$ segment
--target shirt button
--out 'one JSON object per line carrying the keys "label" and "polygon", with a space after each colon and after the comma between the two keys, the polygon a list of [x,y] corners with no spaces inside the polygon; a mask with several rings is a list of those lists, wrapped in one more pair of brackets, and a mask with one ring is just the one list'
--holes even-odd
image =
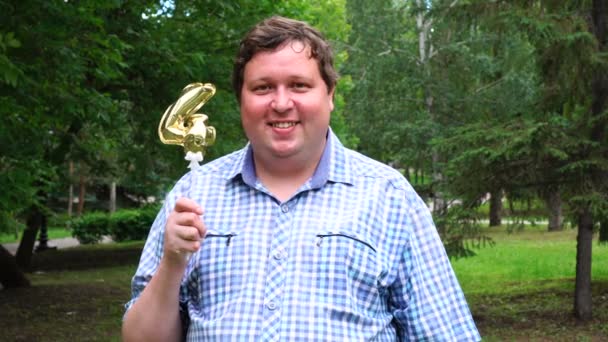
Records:
{"label": "shirt button", "polygon": [[281,260],[284,256],[283,251],[281,250],[276,250],[274,254],[274,258],[277,260]]}
{"label": "shirt button", "polygon": [[289,210],[289,209],[288,205],[285,204],[281,206],[281,209],[283,213],[287,213]]}
{"label": "shirt button", "polygon": [[268,305],[266,305],[269,310],[275,310],[277,307],[277,305],[275,301],[271,301],[266,304]]}

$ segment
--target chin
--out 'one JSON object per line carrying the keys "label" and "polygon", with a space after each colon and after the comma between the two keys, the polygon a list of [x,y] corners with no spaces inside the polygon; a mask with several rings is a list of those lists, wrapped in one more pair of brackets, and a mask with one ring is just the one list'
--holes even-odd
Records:
{"label": "chin", "polygon": [[276,158],[283,159],[287,159],[291,157],[295,154],[294,151],[289,150],[289,151],[284,150],[276,151],[276,150],[272,152],[272,155]]}

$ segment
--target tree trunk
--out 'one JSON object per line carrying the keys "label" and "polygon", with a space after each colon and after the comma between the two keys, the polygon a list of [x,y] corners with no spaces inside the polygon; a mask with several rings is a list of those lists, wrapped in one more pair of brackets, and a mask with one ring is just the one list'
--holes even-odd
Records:
{"label": "tree trunk", "polygon": [[0,284],[5,288],[11,288],[26,287],[31,285],[29,281],[24,274],[17,265],[16,260],[10,252],[4,248],[4,246],[0,245]]}
{"label": "tree trunk", "polygon": [[[589,321],[592,317],[591,284],[591,276],[593,233],[593,218],[589,204],[580,213],[578,225],[575,296],[574,311],[577,318],[582,321]],[[592,94],[591,113],[594,120],[590,136],[591,140],[601,145],[605,138],[607,122],[602,116],[608,105],[608,75],[601,73],[596,73],[592,85]],[[593,0],[591,14],[592,23],[591,28],[598,42],[600,52],[608,52],[608,0]],[[600,185],[607,175],[603,170],[596,168],[591,170],[591,179],[593,184]]]}
{"label": "tree trunk", "polygon": [[[416,26],[418,31],[419,67],[424,70],[425,74],[430,77],[431,71],[429,63],[434,53],[433,46],[431,40],[431,36],[433,20],[428,18],[422,11],[416,15]],[[432,177],[433,185],[432,189],[433,203],[433,213],[440,215],[444,214],[447,210],[447,203],[442,193],[439,188],[443,180],[443,175],[439,167],[440,157],[438,152],[435,148],[432,152]],[[426,109],[431,120],[435,121],[433,117],[433,113],[434,97],[429,87],[425,87],[424,93]],[[426,3],[422,0],[416,0],[416,5],[420,8],[424,8]]]}
{"label": "tree trunk", "polygon": [[112,181],[110,187],[110,194],[109,207],[109,211],[110,213],[114,213],[116,210],[116,182]]}
{"label": "tree trunk", "polygon": [[85,177],[81,172],[79,183],[79,200],[77,210],[77,216],[81,216],[83,212],[85,199],[86,191],[86,182]]}
{"label": "tree trunk", "polygon": [[507,196],[508,202],[510,215],[516,216],[515,209],[514,202],[512,198],[508,197]]}
{"label": "tree trunk", "polygon": [[599,243],[602,244],[608,244],[608,218],[604,217],[600,222],[599,237]]}
{"label": "tree trunk", "polygon": [[[608,108],[608,75],[605,73],[597,73],[593,83],[593,100],[591,110],[593,116],[597,118],[591,132],[591,139],[601,145],[604,145],[606,140],[606,132],[608,132],[608,120],[602,116]],[[608,0],[594,0],[592,4],[592,26],[594,34],[599,44],[599,49],[604,53],[608,52]],[[604,214],[599,218],[600,224],[600,234],[599,238],[600,242],[608,242],[608,215]],[[608,173],[604,170],[596,170],[594,173],[594,178],[597,184],[602,184],[603,180],[608,179]],[[604,153],[603,157],[608,159],[608,155]]]}
{"label": "tree trunk", "polygon": [[581,321],[590,321],[592,317],[591,282],[592,249],[593,235],[593,218],[589,208],[585,208],[579,215],[578,224],[576,267],[575,295],[574,312],[576,317]]}
{"label": "tree trunk", "polygon": [[74,165],[73,161],[69,161],[69,175],[68,180],[69,178],[69,183],[68,204],[67,213],[70,218],[72,217],[73,209],[73,200],[74,196],[73,185],[73,181],[72,183],[74,170]]}
{"label": "tree trunk", "polygon": [[503,193],[501,189],[491,192],[490,202],[489,221],[489,226],[492,227],[499,226],[503,223],[501,222],[502,216],[502,193]]}
{"label": "tree trunk", "polygon": [[25,229],[16,254],[16,264],[23,270],[27,270],[30,266],[37,235],[43,219],[42,213],[37,209],[33,209],[29,215],[26,222],[26,229]]}
{"label": "tree trunk", "polygon": [[40,227],[39,234],[39,241],[37,246],[35,250],[36,253],[41,252],[48,250],[54,250],[58,247],[54,246],[49,246],[48,243],[48,235],[47,216],[44,214],[42,214]]}
{"label": "tree trunk", "polygon": [[552,232],[557,231],[562,231],[563,227],[562,202],[561,197],[559,190],[550,190],[545,196],[545,202],[549,213],[548,222],[548,231]]}

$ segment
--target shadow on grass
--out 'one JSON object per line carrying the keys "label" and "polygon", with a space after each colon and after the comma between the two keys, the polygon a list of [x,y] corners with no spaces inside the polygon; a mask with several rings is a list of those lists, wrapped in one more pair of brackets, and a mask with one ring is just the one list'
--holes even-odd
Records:
{"label": "shadow on grass", "polygon": [[[608,286],[608,281],[595,281],[592,285],[593,311],[594,315],[590,322],[581,323],[575,319],[573,312],[573,290],[561,288],[547,289],[536,291],[528,289],[524,293],[512,294],[490,294],[469,296],[470,303],[474,318],[485,341],[500,341],[504,340],[517,341],[608,341]],[[562,279],[554,282],[569,282],[574,289],[574,279]]]}
{"label": "shadow on grass", "polygon": [[143,246],[143,242],[131,242],[133,243],[113,244],[87,245],[57,250],[50,250],[40,253],[35,253],[32,260],[30,271],[58,271],[79,270],[119,266],[127,264],[136,264],[139,260]]}
{"label": "shadow on grass", "polygon": [[123,288],[117,287],[99,284],[38,285],[27,288],[4,290],[0,292],[0,329],[4,341],[118,341],[120,337],[120,320],[123,310],[123,305],[129,293]]}
{"label": "shadow on grass", "polygon": [[130,299],[130,281],[139,259],[143,243],[129,243],[74,247],[34,254],[31,271],[28,275],[33,285],[27,288],[7,289],[0,291],[0,340],[5,341],[120,341],[120,331],[124,305]]}

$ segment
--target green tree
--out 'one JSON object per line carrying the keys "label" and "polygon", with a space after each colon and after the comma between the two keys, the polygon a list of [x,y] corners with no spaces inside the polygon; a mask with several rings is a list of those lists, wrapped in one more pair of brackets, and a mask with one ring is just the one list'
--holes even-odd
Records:
{"label": "green tree", "polygon": [[[491,120],[472,122],[458,128],[451,137],[443,140],[442,145],[450,150],[452,156],[448,168],[455,193],[466,193],[476,188],[471,179],[492,180],[509,192],[533,191],[542,192],[548,189],[560,189],[567,199],[570,214],[578,225],[577,268],[574,312],[580,320],[591,319],[591,254],[594,220],[599,219],[606,208],[607,189],[606,184],[606,100],[605,83],[606,67],[605,38],[600,34],[606,30],[606,7],[602,1],[589,1],[493,3],[481,2],[468,2],[462,9],[466,16],[476,12],[477,21],[483,22],[485,30],[493,32],[505,32],[515,27],[523,27],[525,34],[522,38],[533,47],[529,65],[536,69],[538,85],[533,103],[523,101],[528,104],[507,122]],[[505,60],[513,51],[510,47],[499,54]]]}
{"label": "green tree", "polygon": [[[524,194],[560,194],[566,199],[568,212],[578,225],[577,284],[575,294],[575,313],[581,320],[590,318],[590,258],[593,227],[606,211],[607,196],[606,85],[606,6],[604,1],[516,1],[512,2],[456,1],[381,2],[372,8],[360,0],[347,1],[348,16],[352,26],[346,70],[353,80],[353,90],[347,102],[347,113],[353,117],[353,127],[361,139],[359,147],[366,152],[388,162],[398,161],[411,166],[419,155],[426,161],[425,168],[439,175],[432,184],[433,193],[439,191],[449,199],[461,200],[465,209],[479,205],[485,194],[505,191],[509,197]],[[447,247],[452,246],[450,234],[440,217],[438,226]],[[466,211],[455,216],[467,218]]]}
{"label": "green tree", "polygon": [[[158,121],[168,105],[173,102],[186,84],[198,81],[216,83],[218,93],[204,109],[219,132],[217,145],[209,151],[209,160],[243,146],[245,138],[241,131],[238,109],[230,83],[232,64],[239,40],[248,28],[258,21],[275,13],[307,20],[322,12],[312,5],[320,5],[328,13],[313,22],[331,30],[327,35],[339,40],[347,31],[347,26],[340,25],[340,1],[321,2],[317,1],[204,1],[198,0],[161,2],[144,0],[103,2],[93,1],[23,1],[5,0],[0,2],[0,95],[3,105],[0,109],[0,184],[4,189],[0,202],[1,231],[10,226],[28,224],[18,254],[24,267],[28,265],[37,230],[49,213],[48,203],[64,193],[71,181],[69,164],[76,163],[86,185],[118,183],[121,189],[136,196],[162,196],[177,178],[187,171],[182,151],[175,147],[161,145],[157,133]],[[339,127],[342,122],[339,111],[336,119]],[[338,133],[348,134],[343,126]]]}

